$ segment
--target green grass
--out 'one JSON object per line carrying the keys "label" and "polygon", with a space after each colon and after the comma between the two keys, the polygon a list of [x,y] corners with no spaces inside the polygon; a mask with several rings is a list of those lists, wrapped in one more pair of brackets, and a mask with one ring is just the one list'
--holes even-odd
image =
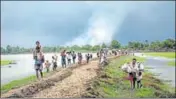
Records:
{"label": "green grass", "polygon": [[[12,89],[20,87],[31,83],[37,81],[36,75],[31,75],[33,76],[26,77],[18,80],[14,80],[8,83],[9,84],[1,85],[1,93],[4,93]],[[47,73],[45,72],[43,74],[45,77]]]}
{"label": "green grass", "polygon": [[175,61],[169,61],[168,64],[170,66],[175,66]]}
{"label": "green grass", "polygon": [[170,58],[175,58],[175,52],[151,52],[147,53],[144,53],[144,54],[152,56],[156,56]]}
{"label": "green grass", "polygon": [[[101,71],[100,74],[91,85],[92,86],[94,86],[84,95],[90,97],[95,96],[98,98],[150,98],[165,97],[169,97],[175,95],[174,90],[174,88],[172,88],[168,85],[162,82],[158,79],[153,76],[153,74],[152,74],[145,69],[145,71],[143,75],[143,78],[142,83],[144,87],[140,89],[136,89],[132,91],[131,91],[130,87],[130,83],[129,80],[123,79],[128,76],[128,74],[122,71],[120,67],[125,63],[131,61],[133,57],[127,56],[123,56],[118,59],[113,60],[110,64]],[[143,58],[136,57],[138,61],[145,61],[145,59]]]}
{"label": "green grass", "polygon": [[9,63],[13,61],[8,60],[1,60],[1,66],[11,64]]}

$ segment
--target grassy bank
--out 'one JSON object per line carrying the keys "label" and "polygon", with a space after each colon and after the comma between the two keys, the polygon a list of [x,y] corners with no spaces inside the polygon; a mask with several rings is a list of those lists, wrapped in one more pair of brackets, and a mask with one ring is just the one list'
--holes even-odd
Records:
{"label": "grassy bank", "polygon": [[175,61],[172,61],[168,62],[168,65],[171,66],[175,66]]}
{"label": "grassy bank", "polygon": [[[175,92],[173,88],[171,88],[167,85],[162,82],[158,79],[153,76],[152,74],[147,71],[144,72],[143,77],[142,84],[143,82],[143,88],[139,89],[136,89],[132,91],[130,88],[130,82],[124,78],[128,76],[128,74],[122,71],[120,67],[126,62],[131,61],[133,57],[125,56],[120,57],[120,58],[113,61],[107,66],[104,69],[104,70],[99,73],[100,75],[92,82],[91,87],[87,89],[87,93],[83,95],[83,97],[87,97],[106,98],[143,98],[143,97],[147,98],[166,97],[173,97],[175,96],[174,92]],[[146,59],[141,58],[137,58],[138,61],[143,61]]]}
{"label": "grassy bank", "polygon": [[163,57],[170,58],[175,58],[175,52],[148,52],[150,53],[145,53],[146,55],[155,56]]}
{"label": "grassy bank", "polygon": [[10,60],[1,60],[1,66],[10,64],[12,61]]}
{"label": "grassy bank", "polygon": [[[34,82],[38,81],[36,77],[36,75],[31,75],[33,76],[29,76],[18,80],[15,80],[3,85],[1,85],[1,93],[4,93],[12,89],[21,87],[25,85],[27,85]],[[49,73],[45,72],[43,74],[44,77],[48,77],[56,73],[58,73],[51,70]],[[58,67],[57,70],[58,71],[60,71],[62,69]],[[97,60],[97,58],[93,58],[92,60]]]}
{"label": "grassy bank", "polygon": [[[26,77],[18,80],[14,80],[10,82],[7,84],[1,85],[1,93],[4,93],[12,89],[21,87],[22,86],[29,84],[33,82],[37,81],[36,75],[31,75],[33,76]],[[45,77],[49,75],[53,74],[53,72],[48,73],[44,72],[43,75]]]}

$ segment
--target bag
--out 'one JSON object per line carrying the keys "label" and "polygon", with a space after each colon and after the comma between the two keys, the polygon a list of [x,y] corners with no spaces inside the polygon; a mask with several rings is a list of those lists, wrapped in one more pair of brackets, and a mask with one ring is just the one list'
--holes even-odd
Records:
{"label": "bag", "polygon": [[144,65],[141,63],[138,64],[139,71],[143,71],[144,69]]}

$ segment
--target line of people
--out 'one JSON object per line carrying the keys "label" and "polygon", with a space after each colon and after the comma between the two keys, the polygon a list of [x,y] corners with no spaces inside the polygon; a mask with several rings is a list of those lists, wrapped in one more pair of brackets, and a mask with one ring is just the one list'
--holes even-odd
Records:
{"label": "line of people", "polygon": [[[37,41],[36,44],[36,46],[34,50],[33,51],[33,59],[35,60],[35,64],[34,64],[36,72],[36,75],[39,80],[39,72],[42,79],[43,77],[43,71],[42,73],[43,68],[43,64],[44,64],[47,72],[51,71],[50,70],[51,65],[53,65],[52,68],[53,66],[53,70],[54,72],[57,68],[58,64],[57,65],[58,57],[56,54],[53,56],[52,57],[52,63],[48,62],[50,61],[48,60],[45,61],[44,55],[42,51],[42,48],[39,41]],[[63,50],[60,55],[61,57],[61,62],[62,68],[66,68],[66,67],[71,65],[71,63],[75,64],[76,62],[76,57],[78,60],[78,64],[82,64],[82,63],[83,58],[82,53],[78,53],[76,56],[76,53],[73,51],[66,52],[66,50]],[[92,54],[88,54],[90,53],[86,54],[85,57],[88,64],[89,62],[89,60],[93,58]]]}

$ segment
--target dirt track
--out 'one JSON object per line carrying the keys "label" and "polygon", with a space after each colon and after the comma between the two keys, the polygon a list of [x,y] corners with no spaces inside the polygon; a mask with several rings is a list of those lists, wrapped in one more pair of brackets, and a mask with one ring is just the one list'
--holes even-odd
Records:
{"label": "dirt track", "polygon": [[92,61],[92,62],[88,64],[75,69],[72,71],[72,75],[59,82],[55,84],[56,85],[48,89],[42,91],[34,95],[35,98],[64,98],[77,97],[81,97],[81,94],[85,92],[86,89],[85,86],[89,80],[90,80],[96,76],[97,74],[96,75],[96,71],[98,68],[98,61]]}
{"label": "dirt track", "polygon": [[[98,60],[91,60],[89,64],[85,64],[85,61],[82,66],[77,66],[77,65],[69,67],[70,68],[63,69],[56,73],[55,74],[43,79],[42,81],[35,82],[29,85],[27,85],[17,89],[14,89],[2,95],[1,97],[18,98],[30,97],[37,98],[70,98],[79,97],[86,92],[87,86],[93,78],[97,76],[97,72],[99,68],[98,65]],[[116,57],[110,57],[107,59],[113,59]]]}

